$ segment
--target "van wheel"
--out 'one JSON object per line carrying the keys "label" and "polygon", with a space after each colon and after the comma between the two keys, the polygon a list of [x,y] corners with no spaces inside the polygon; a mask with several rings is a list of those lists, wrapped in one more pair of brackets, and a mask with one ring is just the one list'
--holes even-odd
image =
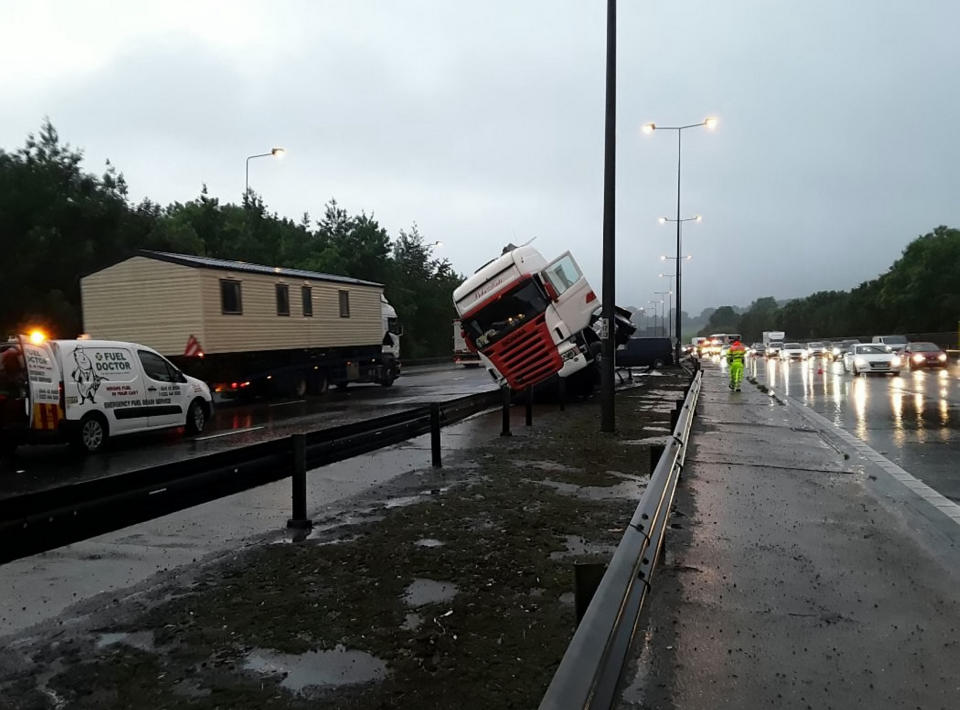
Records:
{"label": "van wheel", "polygon": [[185,425],[186,432],[190,435],[196,435],[200,434],[204,431],[207,421],[207,413],[203,403],[199,400],[194,400],[188,409]]}
{"label": "van wheel", "polygon": [[81,420],[76,437],[76,442],[77,446],[87,453],[91,454],[100,452],[105,448],[109,435],[107,423],[101,415],[93,413],[87,415]]}

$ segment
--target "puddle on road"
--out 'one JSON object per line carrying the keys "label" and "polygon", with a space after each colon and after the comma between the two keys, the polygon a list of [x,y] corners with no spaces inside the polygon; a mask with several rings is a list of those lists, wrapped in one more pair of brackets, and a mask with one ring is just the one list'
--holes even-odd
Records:
{"label": "puddle on road", "polygon": [[428,604],[445,602],[453,599],[458,590],[455,584],[447,582],[443,582],[422,578],[417,578],[406,588],[403,598],[405,605],[412,607],[418,607]]}
{"label": "puddle on road", "polygon": [[587,555],[601,555],[608,558],[613,554],[616,546],[611,544],[597,543],[592,543],[577,535],[566,535],[564,543],[567,549],[563,551],[558,551],[550,553],[550,559],[556,561],[569,557]]}
{"label": "puddle on road", "polygon": [[360,684],[383,679],[387,674],[386,663],[372,655],[361,651],[349,650],[338,644],[333,650],[311,651],[299,655],[283,654],[261,649],[250,652],[243,667],[265,675],[282,675],[281,686],[295,693],[302,693],[310,687],[335,687]]}
{"label": "puddle on road", "polygon": [[408,613],[400,627],[402,630],[411,631],[417,631],[421,626],[423,622],[423,617],[416,613]]}
{"label": "puddle on road", "polygon": [[554,471],[568,473],[578,473],[579,469],[574,467],[568,466],[560,463],[547,460],[533,460],[531,461],[514,461],[513,465],[519,468],[526,467],[530,467],[545,471]]}
{"label": "puddle on road", "polygon": [[434,539],[430,538],[426,538],[418,540],[413,544],[420,547],[433,548],[444,546],[446,544],[439,540]]}
{"label": "puddle on road", "polygon": [[547,479],[542,481],[531,481],[552,488],[560,493],[587,498],[594,500],[625,499],[639,499],[646,488],[646,481],[636,480],[628,480],[614,486],[581,486]]}
{"label": "puddle on road", "polygon": [[154,651],[154,637],[152,631],[142,631],[138,632],[128,632],[102,633],[96,642],[96,649],[102,649],[117,644],[121,644],[144,651]]}
{"label": "puddle on road", "polygon": [[451,488],[448,486],[423,491],[417,494],[392,498],[385,501],[382,505],[387,509],[409,506],[430,498],[445,493]]}

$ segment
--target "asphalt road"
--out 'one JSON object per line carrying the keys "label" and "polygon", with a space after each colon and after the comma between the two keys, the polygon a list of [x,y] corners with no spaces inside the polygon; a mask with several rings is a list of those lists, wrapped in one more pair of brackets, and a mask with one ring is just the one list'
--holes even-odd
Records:
{"label": "asphalt road", "polygon": [[490,389],[494,386],[485,370],[458,368],[449,365],[408,369],[389,389],[374,385],[355,385],[343,390],[331,390],[321,396],[296,400],[217,405],[213,419],[201,437],[184,437],[180,429],[116,438],[104,454],[85,456],[65,445],[29,446],[20,447],[14,459],[0,462],[0,497],[62,484],[122,473],[154,465],[186,459],[237,446],[330,427],[378,416],[432,402],[444,401]]}
{"label": "asphalt road", "polygon": [[941,369],[905,371],[899,376],[880,374],[855,376],[844,372],[841,363],[818,358],[809,362],[782,363],[777,359],[748,359],[746,372],[782,395],[786,395],[808,406],[838,426],[847,430],[940,493],[954,501],[960,502],[960,369],[953,357],[949,366]]}

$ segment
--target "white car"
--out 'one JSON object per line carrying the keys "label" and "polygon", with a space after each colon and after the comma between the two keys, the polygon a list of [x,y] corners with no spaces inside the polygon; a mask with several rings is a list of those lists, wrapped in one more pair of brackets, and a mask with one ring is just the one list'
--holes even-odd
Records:
{"label": "white car", "polygon": [[807,357],[807,351],[805,347],[799,343],[784,343],[783,347],[780,350],[779,356],[781,360],[805,360]]}
{"label": "white car", "polygon": [[851,372],[855,375],[870,373],[892,373],[896,375],[900,374],[902,363],[901,357],[887,346],[880,344],[855,344],[843,356],[843,366],[845,371]]}
{"label": "white car", "polygon": [[820,341],[813,341],[806,344],[807,357],[811,359],[820,356],[824,355],[827,350],[827,344]]}

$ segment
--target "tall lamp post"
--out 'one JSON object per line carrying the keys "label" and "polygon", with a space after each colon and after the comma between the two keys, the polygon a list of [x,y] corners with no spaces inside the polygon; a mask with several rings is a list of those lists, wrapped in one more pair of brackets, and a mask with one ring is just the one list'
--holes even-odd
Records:
{"label": "tall lamp post", "polygon": [[676,347],[676,361],[679,362],[680,356],[680,349],[679,336],[681,325],[680,321],[681,303],[681,268],[680,264],[681,242],[680,196],[681,192],[681,139],[683,130],[702,126],[711,130],[715,128],[718,119],[709,116],[699,123],[678,126],[659,126],[654,123],[648,123],[643,128],[645,133],[651,134],[656,130],[676,130],[678,141],[678,168],[676,225],[677,223],[676,244],[676,288],[677,292],[676,325],[678,336]]}
{"label": "tall lamp post", "polygon": [[[682,225],[682,223],[692,221],[698,223],[702,222],[702,215],[696,215],[692,217],[676,219],[667,217],[661,217],[657,220],[661,225],[672,222],[677,222],[678,225]],[[677,342],[679,346],[682,336],[682,313],[679,302],[679,291],[678,293],[676,324],[677,329],[676,332]],[[677,279],[680,271],[678,260],[677,271],[674,275],[667,276],[672,279]],[[660,277],[667,277],[666,274],[660,274]],[[682,228],[679,233],[682,235]]]}
{"label": "tall lamp post", "polygon": [[250,160],[256,158],[274,156],[272,157],[282,158],[286,151],[283,147],[274,147],[270,152],[248,156],[246,159],[245,184],[244,200],[246,200],[249,192],[249,164]]}
{"label": "tall lamp post", "polygon": [[[673,303],[672,299],[673,287],[673,280],[676,276],[672,274],[659,273],[658,277],[668,279],[668,287],[670,290],[671,298],[668,307],[668,312],[672,317],[673,309]],[[668,329],[668,335],[672,338],[672,324]],[[668,323],[672,322],[668,316]],[[677,338],[681,337],[678,333]]]}
{"label": "tall lamp post", "polygon": [[662,309],[664,314],[663,319],[663,330],[662,334],[665,335],[667,334],[666,321],[666,300],[669,300],[672,296],[672,291],[655,291],[654,294],[661,296],[666,297],[666,299],[661,298],[660,302],[662,305]]}
{"label": "tall lamp post", "polygon": [[653,313],[653,317],[654,335],[658,334],[660,327],[659,320],[658,322],[659,314],[659,305],[663,302],[659,300],[651,300],[648,302],[654,306]]}

